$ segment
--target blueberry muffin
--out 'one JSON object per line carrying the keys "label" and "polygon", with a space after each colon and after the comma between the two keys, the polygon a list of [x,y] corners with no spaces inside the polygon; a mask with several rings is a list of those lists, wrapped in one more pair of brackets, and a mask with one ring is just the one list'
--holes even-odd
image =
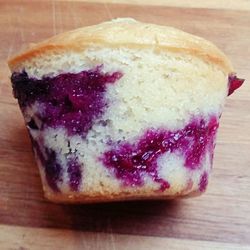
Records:
{"label": "blueberry muffin", "polygon": [[85,27],[58,35],[35,45],[10,60],[9,64],[12,74],[11,79],[14,95],[17,99],[29,133],[40,172],[45,196],[50,200],[56,202],[95,202],[140,199],[162,199],[201,194],[206,188],[211,170],[217,130],[225,98],[243,83],[242,79],[237,78],[229,60],[216,46],[206,40],[173,28],[139,22],[129,18],[124,18],[102,23],[94,26]]}

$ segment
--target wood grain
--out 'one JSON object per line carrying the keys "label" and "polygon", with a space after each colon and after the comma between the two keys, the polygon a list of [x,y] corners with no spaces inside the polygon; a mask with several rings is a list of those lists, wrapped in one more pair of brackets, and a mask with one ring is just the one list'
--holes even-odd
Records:
{"label": "wood grain", "polygon": [[[58,205],[47,202],[43,197],[39,174],[33,158],[29,139],[23,124],[23,120],[15,100],[12,96],[6,59],[13,54],[26,47],[28,43],[39,41],[57,33],[85,25],[93,24],[115,17],[131,16],[140,20],[173,26],[206,38],[217,44],[232,59],[239,76],[249,79],[250,75],[250,11],[206,9],[137,5],[50,1],[7,1],[0,1],[0,122],[0,249],[36,249],[31,246],[35,241],[37,249],[60,249],[64,246],[70,248],[72,243],[75,249],[84,246],[88,249],[132,249],[165,249],[166,244],[171,249],[237,249],[242,246],[250,249],[250,135],[250,85],[247,79],[243,87],[232,96],[228,98],[222,118],[215,155],[213,174],[206,194],[198,198],[172,201],[134,202],[94,205]],[[59,239],[54,248],[54,238]]]}
{"label": "wood grain", "polygon": [[[240,0],[236,1],[230,0],[219,0],[221,1],[215,0],[206,1],[202,0],[180,0],[176,1],[170,0],[89,0],[86,2],[97,3],[112,3],[140,5],[166,6],[171,7],[199,8],[220,9],[242,10],[250,10],[250,5],[249,0]],[[76,1],[81,2],[85,2],[87,1],[81,0],[77,0]],[[62,0],[58,0],[56,1],[60,1]],[[70,1],[72,0],[68,0],[66,1]]]}
{"label": "wood grain", "polygon": [[[83,232],[67,230],[43,229],[7,226],[0,226],[1,233],[0,236],[0,245],[7,249],[30,249],[32,245],[32,250],[40,249],[42,248],[47,250],[64,249],[82,249],[87,250],[94,249],[111,250],[109,249],[130,250],[150,250],[154,249],[163,250],[169,249],[188,250],[220,250],[224,249],[231,250],[246,250],[250,248],[246,245],[238,244],[221,243],[215,242],[178,239],[157,237],[114,234]],[[9,236],[15,234],[15,238]],[[9,241],[5,240],[9,238]]]}

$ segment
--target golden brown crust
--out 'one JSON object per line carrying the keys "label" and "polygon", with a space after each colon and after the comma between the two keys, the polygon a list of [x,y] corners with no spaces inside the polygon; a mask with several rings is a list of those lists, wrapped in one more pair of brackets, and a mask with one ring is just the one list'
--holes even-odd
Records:
{"label": "golden brown crust", "polygon": [[56,54],[65,51],[82,51],[90,46],[95,47],[117,47],[140,48],[151,48],[157,51],[171,51],[185,53],[202,58],[209,62],[219,65],[226,74],[234,71],[231,64],[227,57],[214,45],[206,40],[171,27],[157,25],[138,22],[132,19],[118,19],[109,22],[105,22],[97,25],[85,27],[57,35],[45,41],[32,46],[33,47],[20,54],[12,58],[8,61],[9,67],[13,70],[23,63],[23,62],[35,57],[40,57],[43,55],[51,52]]}
{"label": "golden brown crust", "polygon": [[196,196],[202,194],[197,192],[196,192],[185,195],[158,195],[152,196],[154,195],[137,195],[133,194],[127,195],[120,195],[122,194],[111,196],[105,196],[101,195],[97,196],[89,196],[81,194],[80,194],[70,197],[62,193],[63,194],[57,193],[45,193],[45,198],[49,200],[50,201],[57,203],[71,203],[75,204],[77,203],[86,204],[101,203],[119,201],[123,201],[144,200],[169,200],[179,198]]}
{"label": "golden brown crust", "polygon": [[81,194],[70,197],[64,194],[49,193],[45,193],[45,198],[52,202],[57,203],[67,203],[77,204],[75,203],[82,204],[104,203],[109,202],[127,201],[144,200],[170,200],[174,199],[183,198],[195,197],[201,195],[201,192],[196,191],[192,191],[194,192],[188,194],[172,195],[157,195],[153,196],[139,195],[121,195],[121,194],[113,196],[105,196],[101,195],[97,196],[93,196],[81,195]]}
{"label": "golden brown crust", "polygon": [[84,204],[95,203],[112,202],[117,201],[122,201],[145,200],[167,200],[181,198],[185,198],[198,196],[202,194],[199,190],[194,190],[188,193],[184,192],[179,193],[174,195],[168,194],[170,195],[155,193],[156,194],[148,193],[147,195],[147,192],[140,194],[131,193],[127,192],[123,192],[115,194],[105,193],[107,194],[101,194],[95,193],[97,194],[88,195],[81,193],[73,193],[69,194],[61,193],[56,193],[48,189],[44,191],[45,195],[45,198],[53,202],[58,203],[80,203]]}

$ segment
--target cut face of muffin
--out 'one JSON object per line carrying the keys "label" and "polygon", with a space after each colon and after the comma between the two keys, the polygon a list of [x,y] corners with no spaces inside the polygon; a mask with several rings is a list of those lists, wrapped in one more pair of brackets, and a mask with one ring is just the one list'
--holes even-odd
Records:
{"label": "cut face of muffin", "polygon": [[46,197],[53,201],[72,202],[93,202],[132,199],[147,199],[170,198],[198,194],[205,191],[212,165],[217,130],[225,98],[242,85],[243,80],[236,77],[227,58],[212,44],[202,39],[172,28],[140,23],[130,19],[121,19],[108,22],[59,35],[35,46],[35,47],[9,61],[12,72],[11,78],[14,95],[17,99],[25,120],[39,167]]}

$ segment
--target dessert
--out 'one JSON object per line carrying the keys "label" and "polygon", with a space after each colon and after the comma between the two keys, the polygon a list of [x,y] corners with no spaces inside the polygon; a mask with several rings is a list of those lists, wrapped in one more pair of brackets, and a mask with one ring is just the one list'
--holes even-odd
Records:
{"label": "dessert", "polygon": [[173,28],[139,22],[129,18],[118,19],[60,34],[33,46],[28,50],[11,59],[8,63],[12,73],[11,79],[14,95],[17,99],[25,120],[39,168],[46,198],[56,202],[94,202],[139,199],[157,199],[172,198],[199,194],[205,191],[212,166],[216,135],[222,110],[226,96],[242,85],[243,81],[236,76],[229,60],[216,46],[203,39]]}

